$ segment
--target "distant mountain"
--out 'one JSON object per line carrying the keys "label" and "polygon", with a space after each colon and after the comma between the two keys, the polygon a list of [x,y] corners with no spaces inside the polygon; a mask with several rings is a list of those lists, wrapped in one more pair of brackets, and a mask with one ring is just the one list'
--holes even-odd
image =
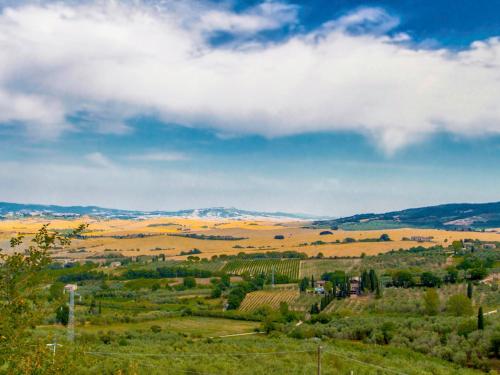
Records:
{"label": "distant mountain", "polygon": [[24,204],[0,202],[0,219],[24,218],[29,217],[64,218],[76,218],[84,216],[96,217],[109,219],[113,218],[118,219],[136,219],[158,217],[177,217],[215,219],[229,219],[248,220],[267,219],[290,220],[312,220],[321,218],[304,214],[295,214],[280,212],[271,212],[249,211],[232,208],[228,208],[218,207],[214,208],[194,209],[175,211],[141,211],[114,209],[104,208],[96,206],[62,206],[52,205]]}
{"label": "distant mountain", "polygon": [[500,228],[500,202],[488,203],[472,204],[468,203],[450,204],[408,209],[378,214],[371,213],[365,214],[360,214],[352,216],[329,220],[318,220],[313,222],[313,225],[321,227],[339,227],[345,229],[384,229],[402,227],[411,227],[445,229],[471,229]]}

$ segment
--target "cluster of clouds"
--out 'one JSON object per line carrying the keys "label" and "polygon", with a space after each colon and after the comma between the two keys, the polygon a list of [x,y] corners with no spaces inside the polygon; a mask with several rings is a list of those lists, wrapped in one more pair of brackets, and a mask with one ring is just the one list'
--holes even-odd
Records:
{"label": "cluster of clouds", "polygon": [[[96,123],[95,132],[119,132],[127,128],[124,124],[129,117],[142,114],[154,115],[165,121],[193,127],[209,127],[224,135],[256,134],[271,137],[322,131],[354,131],[372,137],[382,149],[389,153],[434,133],[443,131],[463,136],[477,136],[500,133],[500,39],[495,37],[473,43],[461,52],[445,48],[427,49],[413,42],[410,35],[392,32],[400,20],[381,8],[361,8],[330,21],[314,30],[301,31],[298,6],[278,1],[266,1],[243,11],[237,11],[228,4],[188,1],[96,1],[78,2],[18,2],[2,7],[0,15],[0,124],[23,127],[33,137],[56,137],[66,131],[79,131],[79,125],[67,119],[78,113],[87,113],[106,120],[106,125]],[[261,33],[284,28],[292,30],[287,38],[275,40],[255,37]],[[230,43],[215,46],[211,39],[222,32],[232,35]],[[151,159],[161,159],[162,155],[150,155]]]}

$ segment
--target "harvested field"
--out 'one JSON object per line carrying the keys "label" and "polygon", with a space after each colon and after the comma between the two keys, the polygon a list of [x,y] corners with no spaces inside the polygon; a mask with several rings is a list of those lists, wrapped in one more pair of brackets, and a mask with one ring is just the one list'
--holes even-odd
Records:
{"label": "harvested field", "polygon": [[[70,248],[54,255],[76,259],[84,259],[94,255],[112,251],[128,256],[164,254],[171,259],[179,260],[187,257],[179,255],[182,251],[187,252],[196,248],[202,252],[196,255],[204,259],[223,254],[256,253],[291,250],[305,253],[309,256],[315,256],[320,253],[327,257],[334,256],[343,257],[348,256],[373,255],[396,249],[418,246],[429,247],[438,244],[445,245],[457,240],[468,238],[489,241],[500,241],[500,234],[496,232],[468,232],[422,229],[399,229],[352,231],[336,230],[330,235],[320,235],[321,230],[317,229],[304,228],[305,222],[291,222],[283,223],[268,221],[224,221],[177,218],[159,218],[143,220],[100,220],[94,219],[64,220],[32,219],[21,220],[8,220],[0,221],[0,248],[8,249],[8,239],[18,233],[24,233],[28,237],[44,224],[50,221],[50,227],[61,230],[74,228],[83,222],[89,223],[89,227],[85,234],[88,238],[74,241]],[[233,237],[246,239],[238,240],[212,240],[174,236],[167,234],[189,234],[194,233],[213,238]],[[414,236],[433,237],[433,242],[421,242],[402,240]],[[388,234],[392,240],[387,242],[373,242],[384,233]],[[356,242],[344,243],[345,238],[352,238]],[[358,242],[371,238],[372,242]],[[284,236],[276,240],[275,236]]]}

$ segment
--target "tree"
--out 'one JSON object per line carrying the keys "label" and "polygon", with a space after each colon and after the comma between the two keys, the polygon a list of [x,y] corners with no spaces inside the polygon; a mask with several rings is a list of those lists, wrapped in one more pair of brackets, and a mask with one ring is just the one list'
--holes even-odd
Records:
{"label": "tree", "polygon": [[373,292],[374,292],[377,286],[378,282],[378,279],[375,270],[371,269],[370,268],[369,275],[369,279],[370,291]]}
{"label": "tree", "polygon": [[69,319],[69,308],[67,304],[63,304],[56,309],[56,320],[57,322],[62,324],[65,326],[67,326]]}
{"label": "tree", "polygon": [[470,269],[469,274],[471,280],[481,280],[485,278],[488,274],[488,270],[486,268],[482,267],[478,267]]}
{"label": "tree", "polygon": [[428,315],[436,315],[439,313],[440,305],[440,300],[439,295],[435,289],[433,288],[428,288],[423,296],[425,312]]}
{"label": "tree", "polygon": [[310,280],[311,282],[311,288],[314,288],[315,287],[315,283],[314,276],[312,275]]}
{"label": "tree", "polygon": [[446,269],[447,271],[447,273],[445,277],[445,282],[454,284],[455,283],[458,281],[458,271],[455,267],[451,266]]}
{"label": "tree", "polygon": [[473,293],[473,286],[471,282],[468,282],[467,285],[467,297],[470,299],[472,299]]}
{"label": "tree", "polygon": [[365,270],[363,270],[361,277],[360,288],[361,292],[365,293],[364,292],[371,289],[370,286],[370,282],[368,274],[369,273]]}
{"label": "tree", "polygon": [[196,279],[193,277],[185,277],[183,280],[183,285],[184,287],[189,289],[197,287],[196,286]]}
{"label": "tree", "polygon": [[404,270],[400,270],[395,272],[392,276],[393,285],[397,287],[401,287],[406,288],[411,287],[415,285],[415,281],[411,272]]}
{"label": "tree", "polygon": [[463,242],[460,240],[456,240],[454,241],[453,241],[451,246],[455,254],[461,250],[462,250],[463,246]]}
{"label": "tree", "polygon": [[222,294],[222,290],[220,286],[221,285],[216,285],[212,291],[211,296],[213,298],[220,298]]}
{"label": "tree", "polygon": [[391,241],[391,240],[388,234],[385,233],[381,235],[379,239],[379,241]]}
{"label": "tree", "polygon": [[423,286],[432,288],[441,286],[442,282],[442,279],[431,272],[423,272],[421,275],[421,282]]}
{"label": "tree", "polygon": [[311,306],[310,313],[311,315],[318,314],[320,313],[320,309],[317,303],[316,303]]}
{"label": "tree", "polygon": [[223,276],[222,274],[221,280],[220,280],[223,287],[225,288],[229,288],[231,284],[230,277],[230,275],[228,274],[224,274]]}
{"label": "tree", "polygon": [[300,281],[299,286],[301,292],[302,292],[306,291],[309,285],[309,279],[306,277],[305,277]]}
{"label": "tree", "polygon": [[[79,234],[85,229],[87,225],[82,225],[65,235],[49,230],[47,223],[34,235],[26,249],[21,252],[20,247],[23,243],[24,236],[18,235],[10,240],[11,254],[5,254],[0,248],[0,302],[0,355],[0,362],[7,373],[41,373],[42,363],[38,360],[40,353],[38,349],[44,350],[45,344],[37,345],[37,338],[33,338],[31,329],[41,322],[44,317],[42,307],[46,302],[42,297],[40,289],[48,283],[42,270],[50,263],[49,251],[59,247],[63,247],[71,244],[71,238]],[[34,349],[26,350],[29,346]]]}
{"label": "tree", "polygon": [[446,311],[451,314],[455,316],[469,316],[473,313],[472,308],[471,300],[462,294],[457,294],[459,295],[454,295],[449,298],[446,304]]}
{"label": "tree", "polygon": [[484,319],[482,306],[480,306],[478,310],[477,326],[478,330],[484,330]]}

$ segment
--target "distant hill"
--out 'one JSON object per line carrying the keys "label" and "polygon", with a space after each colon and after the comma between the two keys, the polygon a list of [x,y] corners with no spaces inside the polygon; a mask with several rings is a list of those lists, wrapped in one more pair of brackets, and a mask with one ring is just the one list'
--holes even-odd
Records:
{"label": "distant hill", "polygon": [[104,208],[96,206],[64,206],[32,204],[25,204],[0,202],[0,219],[24,218],[29,217],[64,218],[77,218],[83,216],[97,217],[110,219],[114,218],[119,219],[136,219],[158,217],[177,217],[215,219],[226,219],[249,220],[267,219],[290,220],[314,220],[320,218],[310,215],[279,212],[270,212],[250,211],[233,208],[225,208],[221,207],[198,209],[191,209],[175,211],[141,211],[127,210]]}
{"label": "distant hill", "polygon": [[378,214],[371,213],[365,214],[360,214],[352,216],[329,220],[318,220],[313,222],[313,225],[320,227],[336,227],[353,230],[358,229],[385,229],[403,227],[411,227],[445,229],[473,229],[496,228],[500,228],[500,202],[484,203],[476,204],[466,203],[450,204],[408,209]]}

